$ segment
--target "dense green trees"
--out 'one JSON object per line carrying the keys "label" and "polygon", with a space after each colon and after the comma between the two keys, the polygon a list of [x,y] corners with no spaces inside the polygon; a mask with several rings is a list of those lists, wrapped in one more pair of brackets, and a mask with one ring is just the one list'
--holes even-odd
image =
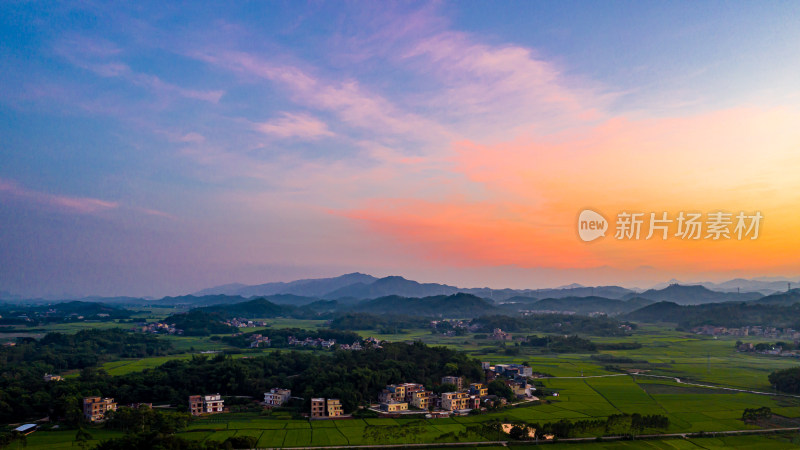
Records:
{"label": "dense green trees", "polygon": [[49,414],[64,418],[74,423],[80,420],[79,398],[81,394],[101,394],[90,388],[83,392],[69,381],[47,382],[43,380],[44,373],[58,373],[65,370],[76,369],[88,370],[81,378],[95,377],[94,371],[86,369],[104,361],[121,357],[142,357],[164,355],[171,351],[171,343],[154,336],[130,332],[119,329],[87,329],[74,334],[49,333],[40,340],[18,338],[16,346],[0,347],[0,421],[7,422],[36,416],[37,418]]}
{"label": "dense green trees", "polygon": [[499,397],[504,398],[510,402],[516,399],[516,397],[510,387],[506,385],[503,381],[499,380],[493,380],[487,386],[489,395],[495,395]]}
{"label": "dense green trees", "polygon": [[208,336],[209,334],[226,333],[232,333],[239,330],[222,322],[218,316],[203,311],[199,309],[193,309],[186,313],[175,314],[168,317],[162,322],[170,324],[175,324],[175,328],[182,330],[184,335],[189,336]]}
{"label": "dense green trees", "polygon": [[677,323],[681,329],[690,329],[697,326],[708,325],[730,327],[757,326],[763,326],[800,328],[800,303],[788,306],[769,304],[734,302],[713,303],[698,305],[680,305],[670,302],[660,302],[645,307],[628,314],[624,317],[630,320],[653,323],[658,322],[668,322]]}
{"label": "dense green trees", "polygon": [[635,324],[623,322],[604,316],[592,317],[575,315],[553,314],[539,314],[520,317],[505,316],[501,315],[479,317],[472,320],[471,324],[479,327],[477,331],[491,333],[496,327],[508,332],[516,332],[534,330],[550,333],[567,334],[579,333],[600,336],[622,336],[630,334],[630,330],[636,328]]}
{"label": "dense green trees", "polygon": [[106,427],[127,432],[152,432],[165,433],[169,434],[186,427],[193,417],[187,413],[178,413],[167,411],[159,411],[143,405],[136,409],[120,405],[116,411],[111,411],[106,414]]}
{"label": "dense green trees", "polygon": [[578,353],[595,352],[597,349],[597,345],[587,339],[580,338],[576,335],[567,336],[559,335],[552,335],[541,337],[533,335],[528,337],[519,345],[541,348],[544,352],[561,353]]}
{"label": "dense green trees", "polygon": [[760,408],[748,408],[744,410],[742,416],[742,420],[746,422],[754,422],[765,419],[768,419],[772,417],[772,413],[771,408],[767,407],[762,407]]}
{"label": "dense green trees", "polygon": [[331,320],[330,328],[342,330],[375,330],[388,333],[396,333],[406,328],[417,328],[425,326],[430,320],[418,317],[414,317],[388,314],[378,315],[366,313],[347,313],[338,315]]}
{"label": "dense green trees", "polygon": [[769,382],[778,390],[789,393],[800,394],[800,367],[794,367],[775,371],[771,373],[768,378]]}

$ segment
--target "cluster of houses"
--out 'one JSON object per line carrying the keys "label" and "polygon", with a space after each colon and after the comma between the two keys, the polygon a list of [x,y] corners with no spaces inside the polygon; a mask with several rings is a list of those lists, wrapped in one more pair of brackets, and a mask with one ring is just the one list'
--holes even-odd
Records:
{"label": "cluster of houses", "polygon": [[[441,384],[454,386],[456,390],[438,395],[426,389],[424,385],[417,383],[388,384],[380,393],[378,411],[387,414],[402,414],[412,407],[416,410],[427,410],[448,413],[465,413],[473,409],[478,409],[482,407],[492,407],[506,404],[506,399],[488,394],[488,388],[482,383],[471,383],[468,387],[464,387],[463,378],[454,376],[446,376],[441,379]],[[484,368],[488,381],[493,381],[499,376],[503,377],[503,381],[519,399],[537,400],[533,395],[535,388],[528,384],[527,379],[533,375],[531,367],[517,364],[501,364],[493,366],[488,363],[483,363]]]}
{"label": "cluster of houses", "polygon": [[[332,349],[336,344],[336,339],[327,339],[315,338],[317,339],[308,338],[301,340],[297,339],[292,336],[288,336],[288,342],[290,346],[315,347],[319,347],[328,349]],[[381,348],[381,341],[371,337],[367,337],[362,343],[357,341],[351,344],[339,344],[336,348],[340,350],[348,350],[359,351],[368,348]]]}
{"label": "cluster of houses", "polygon": [[481,326],[477,324],[470,325],[469,321],[453,319],[451,320],[435,320],[430,322],[429,325],[431,328],[435,330],[440,327],[441,324],[448,324],[450,328],[440,334],[448,336],[453,336],[457,335],[457,330],[460,330],[473,332],[477,331]]}
{"label": "cluster of houses", "polygon": [[159,322],[147,323],[143,322],[138,324],[132,330],[144,333],[160,334],[181,335],[183,334],[183,330],[176,328],[174,324],[170,324]]}
{"label": "cluster of houses", "polygon": [[520,311],[523,316],[534,315],[552,314],[555,315],[575,315],[576,313],[575,311],[563,310],[523,310]]}
{"label": "cluster of houses", "polygon": [[[429,411],[433,414],[439,415],[460,414],[484,407],[491,407],[506,404],[506,399],[488,394],[488,388],[482,383],[472,383],[466,388],[461,377],[453,376],[446,376],[441,379],[441,385],[452,385],[455,390],[437,395],[418,383],[389,384],[380,393],[378,411],[387,414],[401,414],[405,411],[409,411],[409,405],[416,410]],[[532,368],[519,364],[501,364],[493,365],[485,361],[482,365],[488,382],[501,378],[519,399],[537,400],[533,395],[535,389],[527,383],[527,379],[533,376]],[[196,416],[228,412],[220,393],[215,394],[193,395],[188,398],[189,412]],[[83,414],[89,422],[103,422],[108,412],[117,410],[117,403],[111,398],[95,396],[83,398]],[[315,419],[342,417],[344,413],[340,399],[330,398],[311,398],[310,418]],[[277,387],[265,393],[262,405],[268,408],[282,407],[291,399],[291,390]],[[45,380],[50,381],[61,380],[59,376],[45,373]],[[379,341],[370,338],[369,345],[379,345]],[[132,404],[131,408],[138,408],[141,404]],[[153,404],[145,404],[151,408]]]}
{"label": "cluster of houses", "polygon": [[234,327],[241,328],[245,328],[264,327],[268,325],[266,321],[252,320],[245,319],[239,318],[233,318],[224,322],[227,325]]}
{"label": "cluster of houses", "polygon": [[708,325],[699,326],[691,329],[696,334],[716,336],[726,335],[733,336],[757,336],[771,338],[784,338],[800,340],[800,332],[791,328],[785,328],[781,329],[773,327],[751,326],[746,326],[738,328],[731,328]]}
{"label": "cluster of houses", "polygon": [[303,340],[298,340],[292,336],[288,336],[288,342],[290,346],[314,347],[331,348],[336,344],[336,339],[331,339],[327,340],[319,338],[314,339],[309,337]]}
{"label": "cluster of houses", "polygon": [[787,357],[800,357],[800,350],[784,350],[782,346],[778,345],[761,344],[741,343],[735,348],[740,352],[751,352],[768,355]]}
{"label": "cluster of houses", "polygon": [[488,339],[494,340],[507,341],[512,340],[512,335],[506,332],[499,328],[495,328],[492,333],[488,337]]}
{"label": "cluster of houses", "polygon": [[249,337],[249,342],[250,348],[267,347],[271,344],[270,340],[268,336],[264,336],[260,334],[254,334]]}

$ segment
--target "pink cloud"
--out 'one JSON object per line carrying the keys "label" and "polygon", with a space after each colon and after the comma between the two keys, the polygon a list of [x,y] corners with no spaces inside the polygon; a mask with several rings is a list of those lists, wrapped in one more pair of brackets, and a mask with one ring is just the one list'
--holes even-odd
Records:
{"label": "pink cloud", "polygon": [[30,201],[42,205],[54,207],[58,209],[79,213],[88,214],[95,213],[118,208],[119,204],[116,202],[111,202],[93,198],[83,197],[72,197],[50,194],[26,189],[12,181],[0,179],[0,191],[18,199]]}
{"label": "pink cloud", "polygon": [[18,200],[64,212],[82,214],[99,214],[107,211],[118,210],[123,208],[149,215],[172,219],[177,219],[173,215],[153,209],[136,207],[126,207],[117,202],[88,197],[75,197],[46,193],[25,188],[11,180],[0,179],[0,194],[4,194],[8,197]]}
{"label": "pink cloud", "polygon": [[227,51],[216,53],[197,53],[193,56],[205,61],[233,71],[266,79],[280,84],[288,88],[294,101],[305,106],[334,112],[340,120],[351,126],[369,130],[375,133],[398,135],[413,133],[418,136],[441,136],[449,134],[439,123],[415,114],[405,112],[401,110],[384,97],[365,90],[358,81],[350,79],[343,81],[327,81],[313,76],[298,67],[268,62],[254,55],[242,52]]}
{"label": "pink cloud", "polygon": [[110,78],[122,78],[135,85],[147,88],[157,93],[177,95],[182,97],[217,103],[224,94],[223,90],[201,90],[189,89],[170,83],[166,82],[157,76],[134,71],[126,64],[118,60],[113,60],[109,58],[117,58],[122,54],[122,50],[111,43],[107,41],[91,39],[73,35],[56,45],[55,52],[76,66],[90,71],[100,76]]}
{"label": "pink cloud", "polygon": [[276,119],[266,122],[256,124],[255,128],[262,133],[280,138],[290,138],[317,139],[323,137],[333,136],[335,134],[329,130],[326,123],[307,114],[300,113],[296,114],[284,112],[281,118]]}

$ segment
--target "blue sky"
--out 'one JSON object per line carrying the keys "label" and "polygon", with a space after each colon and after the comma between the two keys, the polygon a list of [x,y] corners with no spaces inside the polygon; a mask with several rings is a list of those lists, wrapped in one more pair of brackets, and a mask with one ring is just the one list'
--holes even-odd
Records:
{"label": "blue sky", "polygon": [[[675,277],[702,279],[744,275],[796,275],[795,267],[780,254],[775,263],[741,268],[719,265],[705,271],[668,255],[671,265],[658,266],[659,253],[648,249],[626,261],[613,249],[567,247],[562,261],[538,230],[520,246],[525,259],[513,254],[514,244],[485,235],[539,225],[520,211],[539,208],[535,214],[556,214],[552,205],[574,180],[570,160],[589,153],[579,142],[611,124],[627,123],[620,135],[646,129],[654,136],[675,122],[715,124],[731,110],[744,122],[788,123],[755,130],[737,142],[777,133],[784,137],[763,162],[785,161],[795,141],[789,124],[797,111],[800,43],[800,5],[794,2],[237,2],[232,5],[206,2],[109,4],[103,2],[59,3],[10,1],[0,6],[0,249],[0,291],[32,296],[131,295],[178,294],[233,281],[253,283],[358,271],[467,285],[534,287],[572,282],[645,284]],[[542,179],[541,174],[564,173],[565,185],[521,181],[513,186],[477,166],[494,160],[518,162],[495,170]],[[768,190],[785,192],[795,186],[780,172]],[[709,137],[700,136],[686,145],[724,154],[723,148],[709,148]],[[476,228],[443,233],[445,223],[476,223]],[[560,154],[545,153],[540,147],[558,141]],[[508,144],[521,142],[525,155],[512,154]],[[656,189],[635,202],[660,199]],[[492,149],[478,158],[469,149]],[[795,200],[788,195],[779,199],[785,206]]]}

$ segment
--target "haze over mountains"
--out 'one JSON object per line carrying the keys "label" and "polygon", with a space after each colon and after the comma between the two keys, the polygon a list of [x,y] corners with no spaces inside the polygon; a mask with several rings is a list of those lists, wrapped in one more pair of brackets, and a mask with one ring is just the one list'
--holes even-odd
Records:
{"label": "haze over mountains", "polygon": [[[467,288],[435,283],[421,283],[398,276],[379,278],[364,273],[350,273],[338,277],[301,280],[254,285],[230,284],[204,289],[193,294],[159,299],[147,299],[132,297],[89,297],[81,299],[63,299],[105,303],[112,305],[146,305],[172,307],[205,307],[215,305],[231,305],[262,298],[271,305],[284,305],[312,310],[411,313],[423,311],[427,314],[435,314],[439,306],[447,309],[460,302],[475,312],[561,311],[582,314],[601,312],[612,315],[629,313],[655,303],[668,302],[678,305],[696,305],[727,302],[743,302],[787,306],[800,301],[798,290],[771,292],[766,297],[761,291],[787,284],[786,280],[763,279],[759,280],[732,280],[714,285],[720,289],[712,289],[705,285],[689,285],[671,284],[641,292],[618,286],[604,286],[588,287],[575,284],[549,289],[509,289]],[[52,303],[54,300],[29,300],[6,298],[6,301],[26,303]]]}
{"label": "haze over mountains", "polygon": [[587,287],[575,284],[559,288],[543,289],[512,289],[466,288],[436,283],[421,283],[398,276],[390,276],[379,278],[360,273],[352,273],[333,278],[311,279],[299,280],[287,283],[282,282],[253,285],[231,284],[204,289],[192,294],[196,296],[215,295],[238,295],[243,297],[264,296],[279,294],[287,294],[328,299],[352,298],[357,299],[371,299],[394,295],[405,297],[424,297],[462,293],[467,293],[497,301],[502,301],[514,297],[550,298],[596,296],[616,299],[620,299],[636,292],[619,286],[607,286]]}

